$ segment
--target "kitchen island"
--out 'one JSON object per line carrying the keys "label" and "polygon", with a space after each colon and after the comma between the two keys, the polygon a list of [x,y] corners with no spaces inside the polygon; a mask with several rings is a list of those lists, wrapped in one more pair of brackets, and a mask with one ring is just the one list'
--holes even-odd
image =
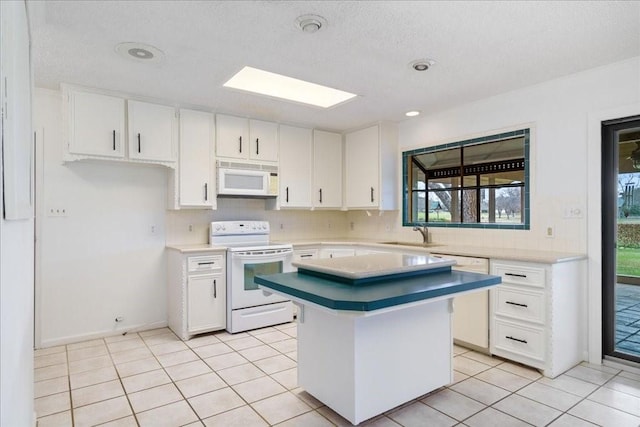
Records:
{"label": "kitchen island", "polygon": [[500,283],[500,277],[451,270],[451,262],[427,256],[402,254],[375,254],[293,263],[299,268],[298,272],[259,276],[254,279],[265,292],[271,292],[288,297],[298,305],[298,385],[352,423],[357,424],[447,384],[453,381],[453,347],[452,328],[453,296],[485,289]]}

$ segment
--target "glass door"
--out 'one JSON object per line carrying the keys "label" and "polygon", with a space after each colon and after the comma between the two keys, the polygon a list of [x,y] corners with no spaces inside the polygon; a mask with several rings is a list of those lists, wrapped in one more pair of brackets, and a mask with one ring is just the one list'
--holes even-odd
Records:
{"label": "glass door", "polygon": [[602,177],[603,283],[603,355],[640,362],[640,116],[604,122],[602,128]]}

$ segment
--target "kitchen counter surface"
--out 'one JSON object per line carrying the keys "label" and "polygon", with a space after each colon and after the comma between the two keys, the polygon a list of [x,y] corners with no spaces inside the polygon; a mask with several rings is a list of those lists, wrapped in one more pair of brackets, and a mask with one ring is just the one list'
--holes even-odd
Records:
{"label": "kitchen counter surface", "polygon": [[450,266],[455,263],[454,261],[425,255],[396,253],[388,253],[384,254],[372,254],[355,257],[342,257],[294,261],[292,265],[301,269],[346,279],[354,283],[363,279],[371,279],[376,277],[403,274],[422,274],[427,270],[446,267],[450,270]]}
{"label": "kitchen counter surface", "polygon": [[319,238],[317,239],[309,239],[289,241],[286,243],[292,243],[295,249],[301,249],[308,246],[335,246],[342,245],[365,246],[402,250],[413,252],[419,252],[439,254],[487,258],[551,264],[587,259],[585,254],[557,252],[511,248],[496,248],[476,246],[466,246],[431,243],[426,247],[414,242],[394,242],[389,245],[389,239],[384,240],[360,239],[327,239]]}
{"label": "kitchen counter surface", "polygon": [[226,251],[227,248],[223,246],[211,246],[207,244],[197,244],[193,245],[167,245],[166,248],[168,249],[177,251],[183,253],[208,252]]}

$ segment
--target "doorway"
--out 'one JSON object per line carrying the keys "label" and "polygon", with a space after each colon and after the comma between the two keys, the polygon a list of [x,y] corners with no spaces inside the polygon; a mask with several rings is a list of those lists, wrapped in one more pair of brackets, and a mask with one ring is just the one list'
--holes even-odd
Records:
{"label": "doorway", "polygon": [[640,362],[640,116],[602,122],[602,236],[603,312],[603,356]]}

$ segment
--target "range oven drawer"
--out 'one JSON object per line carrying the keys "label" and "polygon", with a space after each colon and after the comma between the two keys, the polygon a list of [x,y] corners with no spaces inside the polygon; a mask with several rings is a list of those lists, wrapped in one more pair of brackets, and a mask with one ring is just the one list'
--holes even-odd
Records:
{"label": "range oven drawer", "polygon": [[198,272],[210,272],[219,271],[223,269],[225,265],[224,257],[220,255],[213,255],[209,256],[192,256],[188,257],[187,264],[189,273]]}

